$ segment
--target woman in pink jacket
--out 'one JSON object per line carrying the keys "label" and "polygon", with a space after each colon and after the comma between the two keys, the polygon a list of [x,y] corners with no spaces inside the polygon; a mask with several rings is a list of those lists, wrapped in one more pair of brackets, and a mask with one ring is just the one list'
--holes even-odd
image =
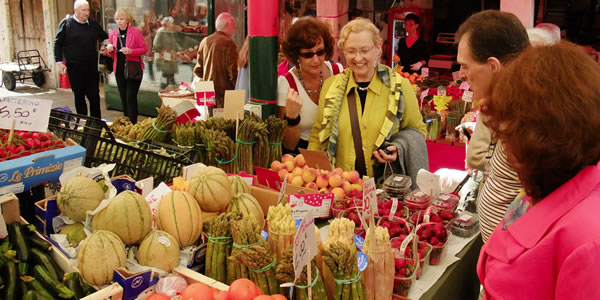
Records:
{"label": "woman in pink jacket", "polygon": [[122,104],[124,115],[128,117],[134,125],[137,121],[138,109],[137,100],[137,96],[142,79],[144,64],[141,58],[147,51],[147,47],[143,36],[140,30],[130,25],[132,18],[128,11],[123,9],[118,9],[115,13],[114,18],[119,28],[112,31],[109,35],[108,55],[113,58],[113,68]]}
{"label": "woman in pink jacket", "polygon": [[502,142],[508,159],[517,172],[524,187],[524,193],[511,204],[504,218],[481,250],[477,271],[485,293],[484,299],[600,299],[600,164],[600,67],[579,47],[566,41],[552,46],[530,47],[504,69],[493,82],[492,93],[482,106],[482,113],[489,115],[488,125]]}

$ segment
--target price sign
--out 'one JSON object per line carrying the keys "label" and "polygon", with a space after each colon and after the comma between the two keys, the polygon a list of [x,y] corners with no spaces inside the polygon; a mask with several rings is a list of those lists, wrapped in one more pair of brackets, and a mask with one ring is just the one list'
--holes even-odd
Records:
{"label": "price sign", "polygon": [[365,218],[369,218],[372,216],[374,216],[377,211],[377,201],[376,186],[374,178],[370,177],[364,181],[363,186],[363,208],[366,215],[364,215]]}
{"label": "price sign", "polygon": [[301,219],[305,217],[309,211],[315,217],[319,218],[324,217],[328,217],[330,213],[330,208],[333,201],[334,197],[333,193],[322,194],[314,193],[309,194],[289,194],[289,203],[292,210],[292,215],[294,219]]}
{"label": "price sign", "polygon": [[473,92],[466,90],[463,93],[462,100],[465,102],[472,102],[473,98]]}
{"label": "price sign", "polygon": [[309,263],[317,253],[317,245],[314,227],[314,219],[311,211],[304,218],[298,229],[294,241],[293,258],[293,262],[295,277],[296,281],[305,266]]}
{"label": "price sign", "polygon": [[470,88],[470,86],[468,82],[467,81],[463,81],[459,87],[461,89],[465,90],[469,90]]}
{"label": "price sign", "polygon": [[153,183],[153,177],[149,177],[147,178],[146,178],[136,182],[135,185],[138,188],[142,191],[142,195],[144,198],[152,191]]}
{"label": "price sign", "polygon": [[421,75],[426,78],[429,77],[429,68],[425,67],[422,67],[421,70]]}
{"label": "price sign", "polygon": [[0,98],[0,128],[7,129],[11,129],[12,121],[15,120],[15,130],[21,130],[43,132],[47,131],[51,107],[52,107],[52,101],[48,100],[28,99],[14,98],[9,97],[5,98]]}
{"label": "price sign", "polygon": [[[158,187],[153,190],[145,198],[151,209],[153,215],[156,215],[157,208],[161,198],[168,193],[172,191],[164,182],[161,182],[158,186]],[[155,224],[156,220],[153,220],[153,227]]]}

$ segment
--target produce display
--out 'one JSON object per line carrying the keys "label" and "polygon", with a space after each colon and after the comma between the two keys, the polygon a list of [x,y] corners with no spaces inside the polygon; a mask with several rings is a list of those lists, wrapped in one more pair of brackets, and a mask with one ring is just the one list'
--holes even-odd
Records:
{"label": "produce display", "polygon": [[265,223],[264,214],[262,208],[259,203],[254,196],[248,193],[238,193],[233,196],[225,212],[236,212],[242,215],[244,218],[249,217],[253,219],[259,227],[259,228],[263,228]]}
{"label": "produce display", "polygon": [[235,175],[233,176],[228,176],[228,178],[231,184],[232,193],[234,194],[241,193],[250,193],[250,187],[242,177]]}
{"label": "produce display", "polygon": [[61,188],[57,195],[57,205],[63,214],[74,221],[80,222],[86,219],[86,212],[96,209],[105,196],[104,191],[100,184],[89,178],[81,176],[76,176],[67,181]]}
{"label": "produce display", "polygon": [[416,233],[418,237],[419,241],[424,241],[430,244],[433,248],[430,255],[429,265],[436,265],[440,263],[441,255],[448,238],[448,232],[445,226],[440,223],[424,223],[416,227]]}
{"label": "produce display", "polygon": [[237,264],[241,264],[247,267],[250,271],[250,278],[266,295],[280,294],[281,290],[275,276],[277,259],[273,256],[268,244],[263,238],[257,240],[257,243],[246,249],[240,249],[229,257],[230,261]]}
{"label": "produce display", "polygon": [[172,191],[162,197],[157,208],[156,217],[156,221],[158,228],[170,234],[177,242],[181,249],[187,246],[194,245],[199,238],[202,232],[202,213],[199,205],[192,195],[183,191]]}
{"label": "produce display", "polygon": [[179,245],[176,239],[168,233],[164,231],[157,230],[155,231],[151,231],[140,243],[136,256],[138,262],[142,265],[157,268],[166,272],[172,272],[179,262]]}
{"label": "produce display", "polygon": [[188,192],[193,195],[203,211],[210,212],[218,212],[224,210],[229,204],[232,198],[231,184],[225,172],[221,169],[209,166],[209,167],[201,169],[194,173],[189,181],[188,188]]}
{"label": "produce display", "polygon": [[271,250],[279,261],[283,255],[283,253],[288,246],[293,245],[295,237],[296,229],[295,221],[292,216],[290,205],[286,203],[285,205],[280,203],[276,206],[269,207],[267,217],[269,238],[268,240]]}
{"label": "produce display", "polygon": [[205,275],[221,282],[227,283],[231,283],[235,275],[235,270],[233,264],[228,263],[227,258],[231,255],[232,245],[231,231],[230,224],[231,220],[238,220],[242,217],[237,213],[227,213],[218,215],[213,223],[211,223],[207,232],[209,239],[206,252]]}
{"label": "produce display", "polygon": [[[243,218],[239,220],[235,220],[230,223],[232,239],[233,239],[233,247],[231,252],[231,256],[235,256],[240,250],[248,248],[251,245],[257,244],[259,239],[263,239],[260,236],[260,228],[252,218]],[[234,273],[233,280],[241,278],[250,278],[250,271],[247,266],[240,264],[231,264],[234,269]]]}
{"label": "produce display", "polygon": [[82,242],[78,250],[77,258],[79,270],[83,279],[87,282],[94,285],[102,285],[110,283],[113,277],[113,270],[119,267],[125,267],[126,257],[125,246],[119,237],[110,231],[102,230],[95,231]]}
{"label": "produce display", "polygon": [[0,129],[0,161],[4,161],[18,158],[41,152],[65,147],[65,142],[50,133],[46,133],[34,132],[15,130],[11,142],[8,142],[9,132],[5,130]]}
{"label": "produce display", "polygon": [[366,269],[363,273],[362,281],[364,285],[365,299],[369,300],[380,299],[391,299],[393,291],[393,279],[395,272],[395,264],[390,240],[390,236],[387,229],[383,227],[378,226],[376,227],[370,227],[367,231],[363,251],[368,257],[369,261]]}
{"label": "produce display", "polygon": [[[303,270],[295,284],[293,293],[298,300],[309,299],[307,290],[309,286],[312,290],[312,299],[327,299],[327,296],[323,280],[316,263],[313,259],[310,264],[311,270],[311,280],[309,283],[307,274],[308,264]],[[279,283],[285,283],[294,282],[294,277],[295,275],[293,265],[293,247],[288,247],[284,252],[276,270],[276,277]]]}

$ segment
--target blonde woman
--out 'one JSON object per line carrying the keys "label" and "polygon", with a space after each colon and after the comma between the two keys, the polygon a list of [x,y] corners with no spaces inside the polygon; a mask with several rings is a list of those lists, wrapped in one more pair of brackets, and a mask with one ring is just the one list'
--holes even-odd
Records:
{"label": "blonde woman", "polygon": [[144,37],[140,30],[133,26],[129,26],[132,21],[132,18],[128,11],[123,9],[118,9],[115,13],[114,19],[118,27],[109,34],[109,44],[107,47],[107,55],[113,57],[113,68],[115,75],[123,109],[123,113],[135,124],[137,121],[138,109],[137,96],[142,79],[144,66],[142,56],[147,53],[147,48]]}

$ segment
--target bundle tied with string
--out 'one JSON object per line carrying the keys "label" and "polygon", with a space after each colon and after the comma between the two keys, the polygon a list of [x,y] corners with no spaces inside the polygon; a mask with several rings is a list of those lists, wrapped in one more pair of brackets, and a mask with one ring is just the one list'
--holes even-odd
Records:
{"label": "bundle tied with string", "polygon": [[252,166],[254,165],[253,156],[253,147],[256,142],[256,137],[257,133],[260,129],[259,123],[255,120],[251,118],[245,118],[239,125],[238,134],[236,139],[238,154],[238,159],[236,159],[234,166],[234,173],[238,173],[242,171],[252,174],[253,170]]}
{"label": "bundle tied with string", "polygon": [[[231,222],[230,227],[233,240],[233,248],[230,256],[236,256],[237,252],[247,249],[254,245],[258,245],[258,240],[261,239],[260,234],[260,228],[256,223],[253,218],[242,218],[242,219]],[[229,263],[228,266],[232,266],[231,272],[233,272],[232,277],[233,281],[240,278],[246,278],[250,279],[250,271],[248,267],[242,264],[235,264]]]}
{"label": "bundle tied with string", "polygon": [[208,240],[205,261],[205,275],[214,279],[220,282],[224,282],[231,283],[230,279],[232,267],[228,265],[227,257],[231,254],[232,246],[232,240],[230,228],[230,222],[241,219],[242,217],[239,213],[232,212],[228,213],[221,213],[208,227]]}
{"label": "bundle tied with string", "polygon": [[235,144],[233,142],[227,135],[224,131],[218,130],[214,130],[212,133],[212,150],[211,150],[215,157],[216,162],[218,167],[222,169],[227,173],[233,173],[234,169],[234,163],[237,158],[237,153]]}
{"label": "bundle tied with string", "polygon": [[267,127],[269,134],[269,155],[267,169],[270,165],[270,163],[281,158],[282,154],[282,145],[283,135],[284,131],[287,126],[287,120],[283,120],[273,115],[268,117],[266,121]]}
{"label": "bundle tied with string", "polygon": [[177,113],[172,109],[168,106],[162,104],[160,108],[157,110],[158,114],[157,118],[153,121],[151,126],[147,127],[142,134],[140,140],[148,140],[161,142],[165,142],[169,131],[175,122],[177,117]]}
{"label": "bundle tied with string", "polygon": [[253,159],[254,165],[264,168],[268,168],[270,166],[269,155],[270,146],[269,145],[269,132],[266,123],[261,121],[256,122],[255,138],[256,142],[253,153]]}
{"label": "bundle tied with string", "polygon": [[195,141],[195,129],[196,125],[191,122],[183,124],[175,124],[173,128],[174,142],[178,147],[187,148],[193,148]]}
{"label": "bundle tied with string", "polygon": [[246,249],[241,249],[229,257],[229,261],[238,264],[242,264],[249,269],[250,279],[252,281],[267,295],[280,294],[281,290],[275,276],[276,267],[277,261],[271,252],[267,243],[264,239],[260,238],[257,240],[258,244],[252,245]]}
{"label": "bundle tied with string", "polygon": [[202,143],[204,146],[205,159],[203,162],[208,166],[213,166],[218,167],[216,159],[216,153],[217,152],[213,151],[214,145],[214,140],[212,139],[215,134],[215,130],[211,129],[202,129],[202,136],[201,134]]}
{"label": "bundle tied with string", "polygon": [[[316,262],[314,259],[310,264],[311,268],[311,278],[310,282],[308,281],[307,270],[308,265],[304,267],[298,279],[294,285],[294,299],[301,300],[308,299],[308,288],[311,288],[312,292],[312,299],[327,299],[324,283]],[[294,282],[295,274],[293,264],[293,244],[284,251],[281,259],[277,267],[276,274],[277,279],[281,284],[285,283]]]}
{"label": "bundle tied with string", "polygon": [[335,282],[335,291],[333,291],[334,299],[348,299],[353,300],[364,299],[365,297],[364,289],[361,280],[361,274],[358,270],[357,261],[357,251],[355,245],[349,245],[339,240],[327,244],[326,245],[323,251],[323,261],[325,265],[333,275],[333,278]]}
{"label": "bundle tied with string", "polygon": [[196,151],[198,156],[197,161],[206,165],[207,165],[207,155],[206,146],[204,142],[204,137],[206,129],[205,122],[203,121],[193,122],[194,136],[194,150]]}

